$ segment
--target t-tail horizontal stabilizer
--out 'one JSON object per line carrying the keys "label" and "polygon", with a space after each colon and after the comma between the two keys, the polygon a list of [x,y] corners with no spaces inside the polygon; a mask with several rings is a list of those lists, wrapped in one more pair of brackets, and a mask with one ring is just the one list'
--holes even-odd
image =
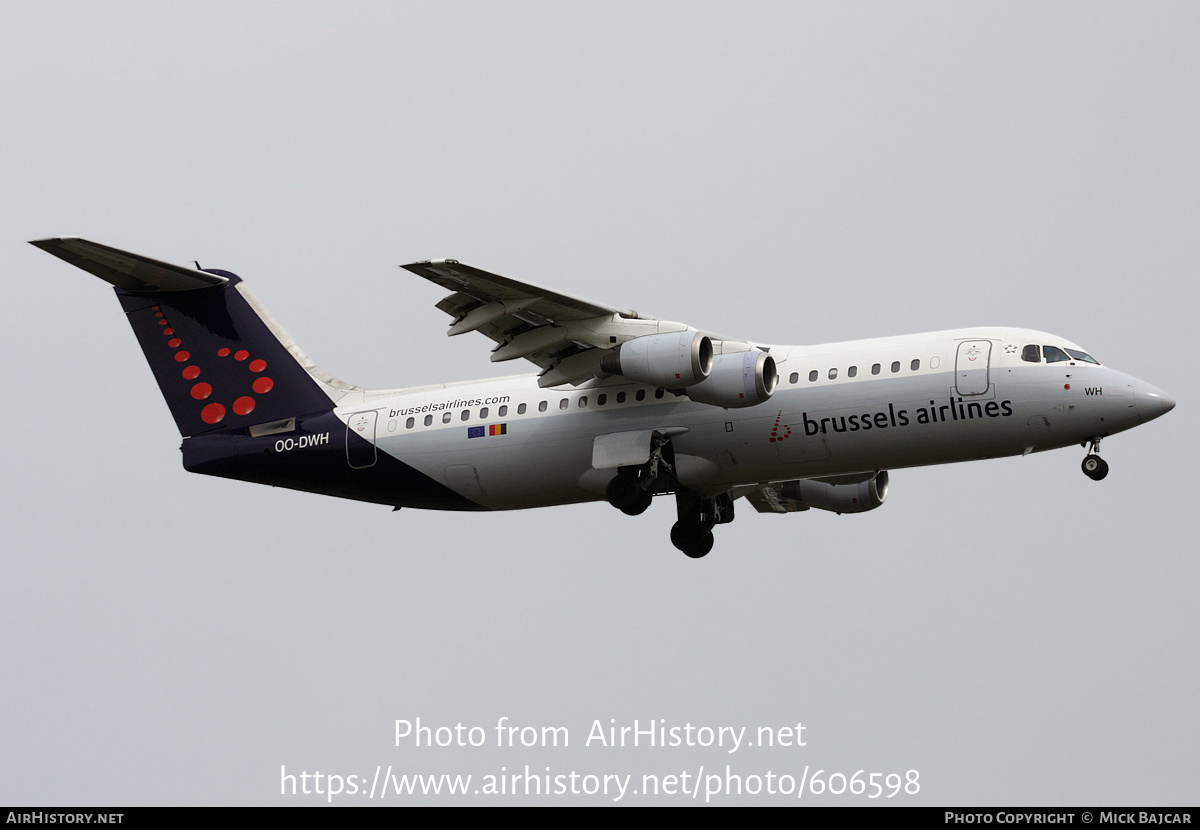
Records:
{"label": "t-tail horizontal stabilizer", "polygon": [[310,362],[236,275],[223,271],[200,270],[173,265],[78,238],[56,238],[32,241],[34,245],[114,285],[118,297],[183,437],[216,430],[239,430],[267,422],[333,410],[335,400],[349,387],[326,376]]}

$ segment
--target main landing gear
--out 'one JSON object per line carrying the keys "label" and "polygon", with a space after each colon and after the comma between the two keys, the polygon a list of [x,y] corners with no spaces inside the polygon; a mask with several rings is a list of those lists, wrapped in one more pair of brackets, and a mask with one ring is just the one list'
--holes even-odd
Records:
{"label": "main landing gear", "polygon": [[678,520],[671,529],[671,538],[673,545],[691,558],[701,558],[711,551],[715,540],[711,529],[714,525],[731,522],[734,517],[734,502],[726,492],[711,499],[683,488],[676,490]]}
{"label": "main landing gear", "polygon": [[673,490],[676,498],[678,519],[670,532],[672,544],[691,558],[701,558],[710,552],[714,544],[712,529],[715,525],[731,522],[734,517],[734,503],[728,493],[707,497],[688,489],[680,484],[674,470],[674,456],[668,437],[654,438],[650,456],[647,462],[639,467],[623,467],[607,485],[606,497],[610,504],[628,515],[640,515],[650,506],[655,491]]}
{"label": "main landing gear", "polygon": [[672,472],[671,465],[664,457],[664,451],[669,447],[669,438],[654,438],[650,456],[647,462],[640,467],[625,467],[620,469],[618,475],[609,482],[606,489],[606,499],[615,507],[630,516],[640,515],[650,506],[658,481],[660,471]]}
{"label": "main landing gear", "polygon": [[1098,454],[1100,438],[1094,438],[1091,441],[1089,450],[1081,465],[1083,473],[1093,480],[1097,481],[1101,480],[1107,476],[1109,469],[1108,465]]}
{"label": "main landing gear", "polygon": [[606,497],[609,503],[627,515],[633,516],[640,515],[650,506],[653,496],[651,491],[643,487],[645,482],[635,474],[628,474],[623,472],[610,481],[606,489]]}

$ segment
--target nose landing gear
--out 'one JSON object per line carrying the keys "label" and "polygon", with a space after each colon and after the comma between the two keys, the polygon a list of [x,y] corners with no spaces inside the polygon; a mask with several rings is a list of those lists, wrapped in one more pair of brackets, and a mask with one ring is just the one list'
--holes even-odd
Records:
{"label": "nose landing gear", "polygon": [[1091,479],[1097,481],[1101,480],[1107,476],[1109,469],[1108,465],[1098,454],[1100,439],[1095,437],[1091,442],[1088,455],[1084,459],[1081,466],[1083,473]]}

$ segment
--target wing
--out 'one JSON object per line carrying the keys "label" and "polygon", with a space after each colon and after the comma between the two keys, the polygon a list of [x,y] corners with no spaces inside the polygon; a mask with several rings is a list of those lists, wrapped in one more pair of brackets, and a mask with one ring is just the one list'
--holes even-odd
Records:
{"label": "wing", "polygon": [[412,263],[401,267],[453,292],[436,305],[454,319],[447,332],[450,337],[477,330],[498,344],[490,357],[494,363],[523,357],[542,369],[538,384],[543,387],[578,383],[603,374],[600,369],[601,356],[608,350],[634,338],[647,335],[694,330],[681,323],[642,318],[633,311],[619,309],[565,295],[468,266],[453,260]]}

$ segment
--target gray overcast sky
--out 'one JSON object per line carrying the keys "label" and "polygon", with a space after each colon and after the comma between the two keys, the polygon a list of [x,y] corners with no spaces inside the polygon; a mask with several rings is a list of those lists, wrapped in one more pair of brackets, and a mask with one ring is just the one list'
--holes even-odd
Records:
{"label": "gray overcast sky", "polygon": [[[309,804],[280,796],[280,769],[370,776],[379,764],[404,772],[633,774],[731,769],[735,775],[920,771],[920,794],[891,799],[905,804],[1196,804],[1200,714],[1194,437],[1197,379],[1188,371],[1200,273],[1200,7],[1188,3],[20,3],[0,12],[0,225],[8,298],[0,307],[8,388],[0,578],[0,804]],[[1176,397],[1171,415],[1104,443],[1112,474],[1098,485],[1079,473],[1083,450],[894,473],[888,504],[865,516],[741,514],[705,561],[689,561],[670,546],[671,503],[631,520],[603,504],[485,516],[399,511],[185,474],[173,424],[110,290],[24,241],[73,234],[163,259],[237,271],[321,367],[355,384],[394,387],[497,374],[482,338],[445,338],[439,291],[395,266],[441,256],[627,308],[767,343],[814,343],[970,325],[1012,325],[1051,330]],[[594,722],[807,727],[803,749],[602,748],[582,745]],[[568,749],[394,747],[393,720],[419,718],[427,725],[566,725]],[[607,803],[597,798],[530,798],[534,803]],[[785,798],[744,796],[729,803],[792,803]]]}

